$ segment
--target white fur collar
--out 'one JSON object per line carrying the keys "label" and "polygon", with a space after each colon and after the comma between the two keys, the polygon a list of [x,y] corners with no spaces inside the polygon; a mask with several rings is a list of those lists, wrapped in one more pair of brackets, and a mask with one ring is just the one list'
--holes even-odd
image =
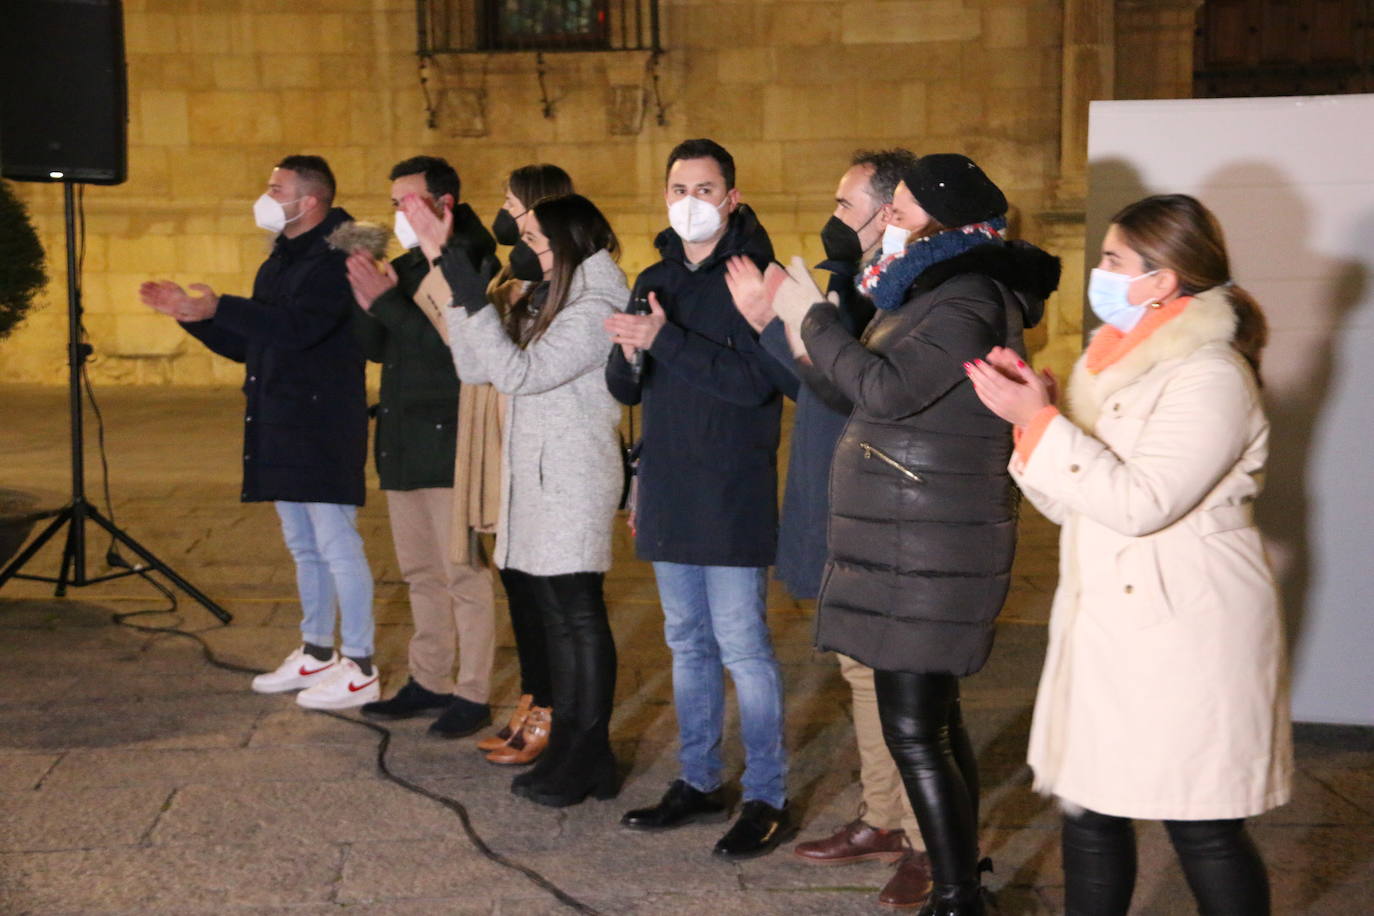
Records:
{"label": "white fur collar", "polygon": [[1095,375],[1086,369],[1086,355],[1075,364],[1067,392],[1068,415],[1078,425],[1089,432],[1093,429],[1103,404],[1110,396],[1161,362],[1187,356],[1205,344],[1233,341],[1237,321],[1224,287],[1215,287],[1196,295],[1180,314],[1160,327],[1117,361]]}

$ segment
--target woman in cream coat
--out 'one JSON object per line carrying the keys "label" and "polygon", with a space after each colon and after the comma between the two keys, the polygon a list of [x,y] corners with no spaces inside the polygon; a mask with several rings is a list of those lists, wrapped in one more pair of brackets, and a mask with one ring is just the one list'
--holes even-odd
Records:
{"label": "woman in cream coat", "polygon": [[[613,259],[619,243],[601,212],[586,197],[568,195],[539,201],[522,224],[522,237],[510,256],[514,275],[537,286],[503,317],[486,299],[486,283],[459,249],[446,249],[439,262],[454,299],[446,317],[451,349],[463,383],[489,382],[508,399],[504,427],[502,489],[494,559],[508,585],[515,574],[523,591],[538,602],[545,627],[555,715],[547,748],[534,768],[514,778],[511,791],[555,808],[578,803],[591,794],[607,798],[616,794],[616,764],[608,739],[617,657],[601,588],[612,560],[611,527],[624,482],[618,432],[620,409],[604,385],[605,319],[627,305],[629,294],[624,275]],[[420,213],[414,226],[422,238],[434,230]]]}
{"label": "woman in cream coat", "polygon": [[1255,301],[1231,282],[1222,234],[1210,212],[1190,196],[1172,195],[1139,200],[1115,216],[1089,290],[1090,305],[1105,322],[1072,373],[1066,414],[1055,408],[1053,379],[1033,373],[1010,352],[1000,349],[967,369],[986,406],[1016,425],[1019,438],[1010,471],[1032,503],[1061,528],[1060,580],[1051,616],[1049,647],[1035,708],[1028,755],[1038,790],[1059,797],[1066,811],[1063,838],[1067,909],[1070,914],[1126,914],[1136,876],[1132,818],[1163,819],[1202,913],[1268,914],[1270,897],[1264,866],[1242,820],[1289,800],[1292,765],[1285,654],[1277,594],[1252,514],[1267,454],[1268,429],[1256,375],[1266,325]]}

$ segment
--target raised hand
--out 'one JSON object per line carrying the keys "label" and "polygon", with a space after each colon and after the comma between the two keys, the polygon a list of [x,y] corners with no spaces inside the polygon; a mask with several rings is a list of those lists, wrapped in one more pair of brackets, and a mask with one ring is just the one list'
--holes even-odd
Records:
{"label": "raised hand", "polygon": [[604,323],[604,327],[613,342],[622,346],[622,351],[627,358],[632,358],[634,349],[648,350],[667,319],[655,293],[651,291],[647,296],[650,309],[649,315],[618,313],[609,316]]}
{"label": "raised hand", "polygon": [[782,277],[772,298],[772,308],[789,328],[799,328],[807,313],[813,305],[827,300],[813,279],[803,259],[799,256],[794,256],[786,269],[786,277]]}
{"label": "raised hand", "polygon": [[1045,407],[1054,403],[1053,374],[1038,374],[1013,352],[1011,361],[1000,351],[1006,348],[996,348],[989,355],[989,361],[979,360],[964,364],[964,368],[974,387],[975,393],[987,408],[1002,419],[1019,426],[1027,425]]}
{"label": "raised hand", "polygon": [[760,332],[776,317],[765,283],[764,275],[752,260],[743,256],[734,256],[726,262],[726,283],[736,308],[755,330]]}
{"label": "raised hand", "polygon": [[436,216],[428,203],[414,194],[408,194],[401,201],[402,210],[420,242],[421,250],[431,262],[440,255],[451,234],[453,225],[453,214],[451,208],[445,206],[441,216]]}
{"label": "raised hand", "polygon": [[366,311],[370,311],[373,304],[380,296],[398,284],[398,277],[389,262],[379,265],[369,252],[359,249],[350,254],[346,262],[348,278],[357,304]]}
{"label": "raised hand", "polygon": [[212,317],[217,310],[218,295],[206,284],[192,284],[189,289],[199,292],[200,296],[192,297],[178,284],[166,280],[144,282],[139,289],[139,295],[142,302],[155,310],[171,316],[179,321],[186,322],[204,320]]}

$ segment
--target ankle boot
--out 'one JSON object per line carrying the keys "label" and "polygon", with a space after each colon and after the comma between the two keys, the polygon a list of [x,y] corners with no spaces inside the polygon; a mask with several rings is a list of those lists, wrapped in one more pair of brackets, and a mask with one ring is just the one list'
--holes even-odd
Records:
{"label": "ankle boot", "polygon": [[980,883],[976,881],[957,884],[934,884],[929,897],[916,916],[985,916],[987,909]]}
{"label": "ankle boot", "polygon": [[552,710],[546,707],[533,707],[519,731],[513,735],[506,745],[487,754],[486,759],[493,764],[504,765],[523,765],[531,763],[542,755],[548,743],[552,718]]}
{"label": "ankle boot", "polygon": [[618,794],[619,778],[616,759],[609,747],[602,742],[600,750],[594,750],[582,742],[576,742],[562,758],[562,762],[545,776],[531,781],[520,794],[534,802],[551,807],[565,807],[581,803],[589,794],[600,800],[612,799]]}
{"label": "ankle boot", "polygon": [[477,742],[478,750],[489,753],[507,745],[515,734],[519,732],[529,714],[532,701],[532,695],[526,694],[521,696],[518,704],[507,724],[494,734]]}

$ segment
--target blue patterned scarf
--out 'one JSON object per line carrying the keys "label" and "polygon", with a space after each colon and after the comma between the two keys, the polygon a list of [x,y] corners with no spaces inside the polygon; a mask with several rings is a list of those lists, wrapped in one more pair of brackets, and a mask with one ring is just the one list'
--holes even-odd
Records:
{"label": "blue patterned scarf", "polygon": [[902,251],[880,257],[862,271],[855,281],[858,292],[871,298],[877,308],[885,311],[896,309],[904,303],[908,289],[923,272],[932,265],[948,260],[983,244],[1005,240],[1006,222],[1001,216],[991,220],[944,231],[912,242]]}

